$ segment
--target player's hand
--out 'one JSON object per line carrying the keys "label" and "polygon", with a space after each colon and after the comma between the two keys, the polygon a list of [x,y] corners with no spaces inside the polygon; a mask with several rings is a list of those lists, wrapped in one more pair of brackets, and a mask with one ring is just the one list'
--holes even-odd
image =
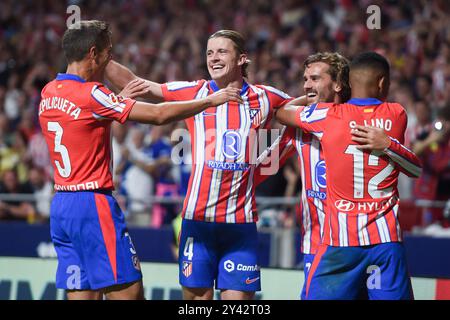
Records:
{"label": "player's hand", "polygon": [[119,94],[121,96],[131,98],[135,98],[143,96],[148,93],[151,89],[150,83],[148,81],[138,78],[129,82],[123,89]]}
{"label": "player's hand", "polygon": [[224,88],[214,93],[207,97],[211,106],[218,106],[225,103],[229,101],[235,101],[233,102],[243,103],[242,96],[241,98],[240,93],[241,89],[233,88]]}
{"label": "player's hand", "polygon": [[356,125],[356,127],[351,130],[352,140],[359,143],[358,149],[363,150],[377,150],[382,151],[390,145],[391,141],[389,137],[383,129],[371,126],[366,126]]}

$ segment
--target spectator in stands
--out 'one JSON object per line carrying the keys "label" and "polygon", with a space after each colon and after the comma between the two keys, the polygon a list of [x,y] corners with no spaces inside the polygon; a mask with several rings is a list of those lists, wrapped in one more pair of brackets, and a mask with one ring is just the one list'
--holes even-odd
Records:
{"label": "spectator in stands", "polygon": [[[413,151],[421,158],[423,165],[423,173],[416,183],[414,189],[415,199],[437,200],[446,201],[450,199],[450,104],[440,110],[433,126],[426,131],[425,130],[413,145]],[[443,218],[442,209],[424,208],[424,225],[434,222],[442,222]]]}
{"label": "spectator in stands", "polygon": [[[0,200],[0,219],[5,220],[25,220],[32,224],[35,220],[36,212],[32,204],[32,200],[27,201],[11,199]],[[0,188],[0,194],[21,194],[32,195],[33,190],[29,183],[20,183],[18,179],[17,172],[13,168],[8,170],[4,171],[1,177]]]}
{"label": "spectator in stands", "polygon": [[36,221],[45,222],[49,220],[50,210],[50,206],[53,193],[53,185],[48,179],[44,169],[37,167],[32,167],[29,172],[29,182],[32,188],[35,201]]}

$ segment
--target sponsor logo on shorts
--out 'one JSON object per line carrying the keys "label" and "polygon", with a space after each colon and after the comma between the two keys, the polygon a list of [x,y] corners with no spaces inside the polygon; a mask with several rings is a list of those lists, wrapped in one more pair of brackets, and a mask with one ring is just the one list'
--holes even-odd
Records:
{"label": "sponsor logo on shorts", "polygon": [[248,276],[247,279],[245,281],[246,284],[249,285],[257,281],[257,279],[258,281],[260,277],[258,275],[258,277],[250,279]]}
{"label": "sponsor logo on shorts", "polygon": [[192,274],[192,262],[190,261],[183,261],[182,267],[182,271],[183,275],[187,278],[188,277]]}
{"label": "sponsor logo on shorts", "polygon": [[234,271],[235,267],[235,266],[234,262],[230,260],[226,260],[224,263],[224,269],[228,272],[230,272]]}
{"label": "sponsor logo on shorts", "polygon": [[140,263],[139,259],[137,255],[133,255],[132,258],[133,265],[136,270],[141,270]]}

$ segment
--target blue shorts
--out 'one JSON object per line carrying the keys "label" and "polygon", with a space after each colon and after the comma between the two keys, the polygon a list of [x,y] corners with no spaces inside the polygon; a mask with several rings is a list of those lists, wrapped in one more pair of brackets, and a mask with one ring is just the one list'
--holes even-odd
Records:
{"label": "blue shorts", "polygon": [[57,192],[52,200],[50,218],[51,237],[57,253],[58,263],[56,278],[56,288],[72,290],[95,290],[115,285],[135,282],[142,278],[139,260],[125,224],[124,216],[116,201],[110,192],[95,192],[82,191],[78,192]]}
{"label": "blue shorts", "polygon": [[222,223],[213,223],[183,219],[182,224],[179,249],[179,281],[182,286],[192,288],[212,288],[215,281],[215,288],[220,290],[255,291],[261,290],[260,279],[260,267],[258,263],[258,237],[255,223],[238,224]]}
{"label": "blue shorts", "polygon": [[334,247],[321,245],[312,264],[307,281],[306,296],[307,300],[350,300],[359,299],[382,300],[413,300],[413,295],[410,277],[407,268],[405,250],[403,244],[398,242],[394,242],[360,247]]}
{"label": "blue shorts", "polygon": [[306,298],[306,285],[310,269],[315,255],[313,254],[304,254],[303,258],[304,268],[304,282],[300,297],[301,300],[305,300]]}

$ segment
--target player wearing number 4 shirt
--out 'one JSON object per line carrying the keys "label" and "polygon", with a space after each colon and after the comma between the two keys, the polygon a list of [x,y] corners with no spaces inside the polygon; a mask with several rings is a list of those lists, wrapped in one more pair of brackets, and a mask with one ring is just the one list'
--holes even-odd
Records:
{"label": "player wearing number 4 shirt", "polygon": [[[129,119],[145,123],[160,124],[189,117],[213,105],[219,105],[231,100],[240,102],[239,89],[224,89],[204,99],[180,103],[149,104],[118,96],[93,78],[101,79],[106,65],[111,58],[111,39],[108,25],[100,21],[82,21],[66,31],[63,38],[63,49],[68,62],[67,74],[60,74],[42,90],[39,108],[39,121],[49,149],[53,167],[56,193],[52,201],[50,217],[51,235],[58,257],[56,286],[67,290],[68,299],[102,299],[104,293],[108,299],[143,299],[142,277],[138,257],[126,227],[123,214],[111,193],[113,189],[111,170],[111,121],[124,122]],[[133,93],[136,83],[132,83],[121,92],[128,95]]]}
{"label": "player wearing number 4 shirt", "polygon": [[[417,178],[421,171],[420,161],[412,152],[402,146],[407,120],[405,110],[399,104],[383,102],[387,96],[389,85],[389,64],[383,57],[375,53],[363,53],[354,58],[350,66],[350,83],[352,90],[352,99],[343,104],[319,103],[303,108],[290,107],[278,110],[277,117],[282,123],[299,127],[315,135],[321,143],[327,168],[327,209],[322,243],[315,257],[307,280],[306,299],[354,299],[364,297],[372,299],[409,299],[413,297],[406,262],[404,248],[401,243],[401,233],[398,218],[399,200],[397,186],[397,179],[400,171]],[[383,144],[375,146],[369,144],[371,138],[364,126],[383,128],[389,135]]]}
{"label": "player wearing number 4 shirt", "polygon": [[[172,101],[191,99],[198,99],[209,96],[221,88],[230,87],[240,88],[243,103],[227,103],[215,109],[207,109],[202,113],[186,120],[192,143],[193,166],[183,210],[183,219],[180,238],[179,267],[179,276],[185,299],[212,299],[214,286],[221,291],[221,299],[252,299],[256,290],[260,290],[260,277],[256,223],[257,219],[256,204],[254,200],[255,188],[253,177],[255,169],[258,140],[256,135],[252,134],[268,128],[275,109],[290,101],[290,97],[277,89],[268,86],[248,84],[244,79],[248,62],[244,46],[244,38],[238,33],[231,30],[221,30],[209,37],[206,51],[208,70],[213,81],[173,82],[162,84],[148,82],[148,97]],[[108,77],[120,87],[118,80],[128,78],[119,65],[112,65],[114,71],[110,70]]]}

